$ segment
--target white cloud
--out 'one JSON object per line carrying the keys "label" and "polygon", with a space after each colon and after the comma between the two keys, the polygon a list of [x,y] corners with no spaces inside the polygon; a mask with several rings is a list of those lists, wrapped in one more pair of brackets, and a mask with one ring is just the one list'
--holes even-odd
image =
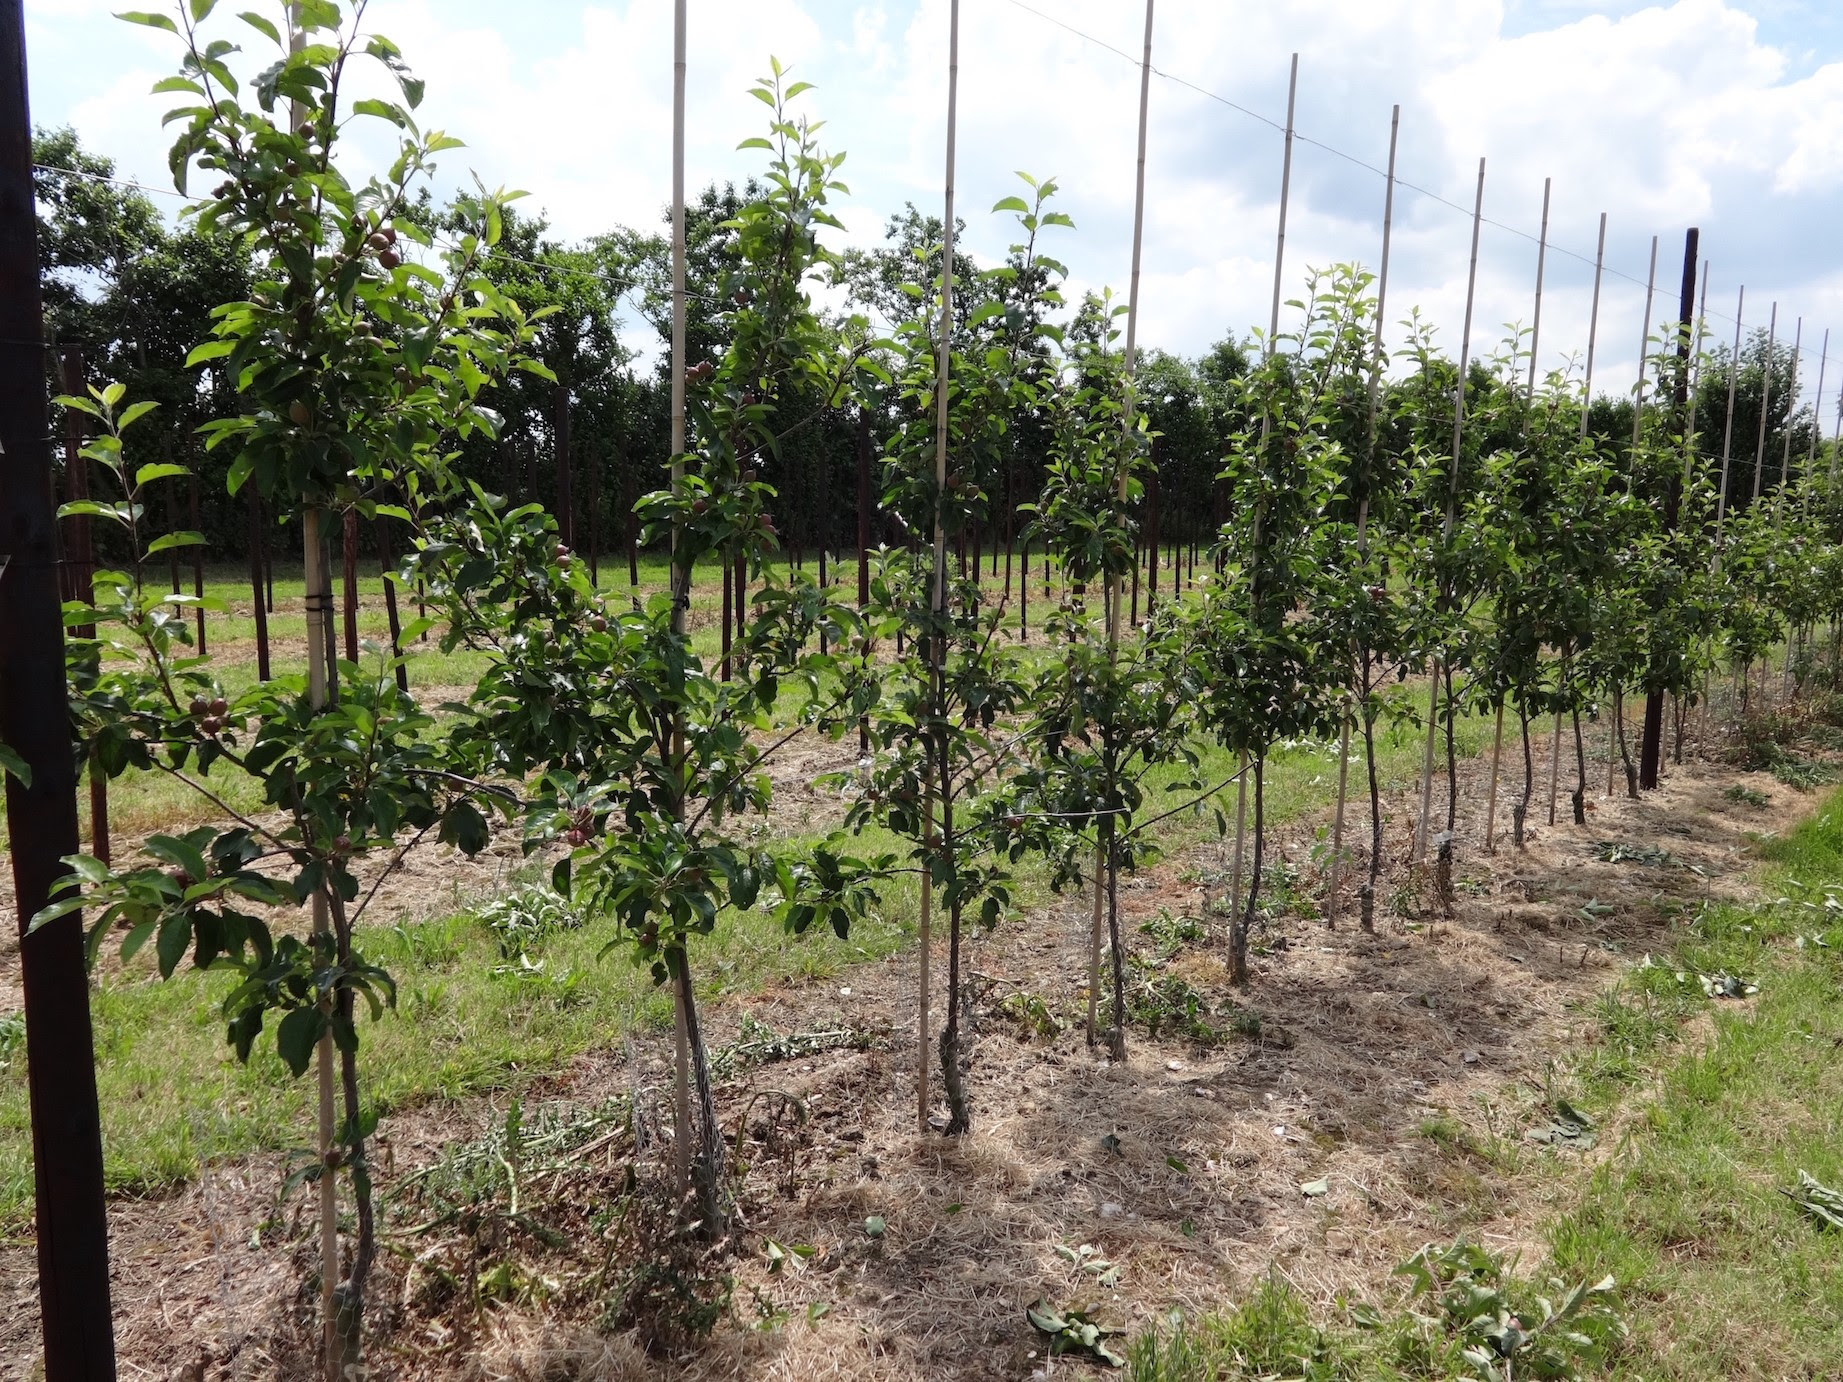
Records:
{"label": "white cloud", "polygon": [[[1812,343],[1843,308],[1829,234],[1843,198],[1843,51],[1788,55],[1762,38],[1763,0],[1682,0],[1648,7],[1513,0],[1297,0],[1284,6],[1160,0],[1154,65],[1275,120],[1283,115],[1288,54],[1300,52],[1299,131],[1379,166],[1386,156],[1389,104],[1402,103],[1402,177],[1469,209],[1477,156],[1489,156],[1486,216],[1534,233],[1545,175],[1555,187],[1542,351],[1545,367],[1585,350],[1591,263],[1598,212],[1608,210],[1610,231],[1596,379],[1622,389],[1635,371],[1650,236],[1660,235],[1658,321],[1673,314],[1684,225],[1698,223],[1714,270],[1711,304],[1731,312],[1735,285],[1806,318]],[[373,0],[369,21],[395,38],[430,88],[425,114],[469,143],[448,163],[530,191],[563,235],[586,235],[616,222],[654,225],[670,191],[671,7],[662,0],[504,5],[482,0]],[[756,164],[734,148],[766,115],[745,91],[773,54],[819,89],[802,101],[850,156],[843,172],[854,194],[843,215],[849,239],[871,241],[906,199],[933,211],[941,199],[947,0],[691,0],[688,184],[744,175]],[[1008,0],[962,5],[958,201],[976,255],[1002,255],[1010,229],[986,209],[1015,187],[1014,169],[1057,175],[1080,232],[1061,243],[1076,289],[1128,280],[1137,66]],[[1153,82],[1141,341],[1189,351],[1267,319],[1280,159],[1278,132],[1171,80]],[[30,0],[38,115],[68,121],[143,177],[161,173],[160,100],[137,95],[172,54],[155,36],[115,35],[98,0]],[[1296,149],[1285,286],[1296,293],[1307,265],[1378,255],[1381,178],[1304,141]],[[1418,303],[1456,347],[1464,299],[1469,218],[1404,188],[1398,196],[1391,317]],[[1491,349],[1507,321],[1529,319],[1535,245],[1487,226],[1482,242],[1473,349]],[[1033,7],[1136,57],[1143,12],[1118,0],[1032,0]]]}

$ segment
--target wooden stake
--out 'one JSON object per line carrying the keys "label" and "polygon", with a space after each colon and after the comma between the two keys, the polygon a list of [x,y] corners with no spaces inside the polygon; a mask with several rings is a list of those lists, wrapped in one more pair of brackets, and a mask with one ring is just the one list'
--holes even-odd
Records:
{"label": "wooden stake", "polygon": [[[674,0],[674,34],[672,182],[672,284],[673,306],[670,379],[670,473],[673,492],[681,490],[684,479],[683,457],[686,445],[685,378],[687,351],[685,151],[685,115],[687,32],[686,0]],[[674,1162],[680,1196],[687,1194],[691,1186],[690,1015],[684,993],[684,983],[673,983],[675,1031],[674,1113],[675,1117]],[[689,590],[673,590],[671,621],[673,635],[682,637],[686,631]],[[674,757],[683,732],[682,721],[673,726]],[[676,553],[679,535],[675,524],[671,536],[672,552]],[[674,561],[672,581],[680,581]]]}
{"label": "wooden stake", "polygon": [[[933,543],[932,608],[937,620],[945,615],[947,556],[946,538],[940,498],[945,494],[948,465],[950,362],[951,364],[955,172],[960,0],[950,0],[950,29],[944,191],[942,286],[936,388],[936,501]],[[918,1133],[927,1136],[929,1110],[931,919],[931,861],[925,861],[921,882],[919,975],[917,1103]],[[944,651],[942,638],[930,639],[930,713],[937,713],[942,693]],[[924,856],[931,846],[934,808],[932,789],[924,787]]]}
{"label": "wooden stake", "polygon": [[1752,494],[1752,498],[1755,502],[1761,497],[1762,489],[1764,449],[1771,409],[1772,388],[1775,363],[1776,333],[1776,300],[1771,306],[1769,317],[1769,335],[1765,363],[1764,383],[1757,441]]}
{"label": "wooden stake", "polygon": [[[1585,438],[1588,434],[1589,416],[1591,407],[1593,370],[1597,337],[1597,323],[1604,263],[1607,214],[1603,211],[1600,216],[1590,319],[1590,327],[1585,372],[1582,410],[1580,424],[1580,437]],[[1559,722],[1556,739],[1559,745]]]}
{"label": "wooden stake", "polygon": [[1798,390],[1798,367],[1802,342],[1802,315],[1796,318],[1791,370],[1787,382],[1787,424],[1783,431],[1782,466],[1779,493],[1776,497],[1776,505],[1782,504],[1785,490],[1789,482],[1789,467],[1792,433],[1792,417],[1797,404]]}
{"label": "wooden stake", "polygon": [[[1286,119],[1284,130],[1282,179],[1280,195],[1274,276],[1268,333],[1264,343],[1264,356],[1270,356],[1274,350],[1283,289],[1284,251],[1292,156],[1294,142],[1298,56],[1296,52],[1291,57]],[[1247,753],[1239,754],[1237,785],[1236,832],[1232,861],[1230,901],[1231,915],[1239,915],[1247,812]],[[1270,426],[1270,417],[1264,414],[1261,443],[1264,450]]]}
{"label": "wooden stake", "polygon": [[1804,512],[1808,515],[1809,507],[1809,487],[1814,466],[1819,435],[1821,431],[1822,399],[1827,367],[1827,353],[1829,329],[1825,329],[1820,354],[1820,370],[1814,404],[1814,422],[1809,449],[1800,482],[1805,488],[1803,499]]}
{"label": "wooden stake", "polygon": [[[1638,379],[1635,391],[1634,423],[1632,440],[1634,448],[1638,446],[1641,434],[1651,323],[1654,305],[1655,279],[1659,237],[1654,234],[1651,245],[1638,371]],[[1634,481],[1636,459],[1634,455],[1633,469],[1628,471],[1628,490]]]}
{"label": "wooden stake", "polygon": [[1720,482],[1717,505],[1715,554],[1713,560],[1715,571],[1719,572],[1721,541],[1730,482],[1734,414],[1742,333],[1745,288],[1743,284],[1738,292],[1734,340],[1730,360]]}
{"label": "wooden stake", "polygon": [[[1468,286],[1454,399],[1455,413],[1452,447],[1452,465],[1442,529],[1442,542],[1450,541],[1456,518],[1456,506],[1460,479],[1469,346],[1474,306],[1486,162],[1482,156],[1479,163],[1468,275]],[[1422,787],[1415,857],[1424,862],[1428,847],[1434,750],[1437,729],[1440,686],[1443,679],[1443,661],[1436,656],[1433,666],[1427,736],[1424,755]]]}
{"label": "wooden stake", "polygon": [[[1392,232],[1392,214],[1400,109],[1399,103],[1392,108],[1384,208],[1372,361],[1366,420],[1366,466],[1373,458],[1384,345],[1386,293]],[[1351,715],[1347,710],[1340,728],[1338,796],[1334,819],[1330,877],[1326,901],[1327,927],[1335,925],[1339,914],[1344,855],[1343,840],[1346,812],[1350,743],[1352,728]],[[1361,557],[1367,551],[1367,520],[1370,498],[1367,492],[1359,500],[1358,527],[1358,552]]]}

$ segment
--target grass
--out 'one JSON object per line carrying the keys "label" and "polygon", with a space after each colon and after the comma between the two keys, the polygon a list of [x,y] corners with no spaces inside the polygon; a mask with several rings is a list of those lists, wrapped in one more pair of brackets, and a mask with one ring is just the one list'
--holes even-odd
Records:
{"label": "grass", "polygon": [[[1763,880],[1776,899],[1765,905],[1709,907],[1684,928],[1672,955],[1633,971],[1592,1009],[1599,1032],[1559,1080],[1604,1129],[1611,1149],[1578,1184],[1554,1187],[1559,1208],[1545,1229],[1550,1257],[1542,1273],[1570,1284],[1613,1275],[1619,1284],[1623,1327],[1602,1320],[1585,1331],[1606,1345],[1606,1359],[1576,1358],[1563,1371],[1520,1371],[1515,1375],[1676,1382],[1836,1376],[1843,1353],[1843,1232],[1822,1227],[1783,1195],[1803,1170],[1833,1189],[1843,1184],[1843,790],[1816,817],[1760,845]],[[1431,1328],[1427,1302],[1396,1301],[1386,1313],[1361,1304],[1315,1313],[1288,1288],[1270,1277],[1245,1300],[1199,1319],[1172,1323],[1136,1339],[1126,1375],[1134,1382],[1215,1382],[1287,1376],[1313,1382],[1482,1376],[1461,1364],[1452,1332]],[[1722,973],[1757,982],[1759,994],[1739,1002],[1708,997],[1700,977]],[[1456,1125],[1427,1125],[1421,1133],[1467,1159],[1474,1155]],[[1528,1324],[1531,1283],[1505,1277],[1503,1287]]]}

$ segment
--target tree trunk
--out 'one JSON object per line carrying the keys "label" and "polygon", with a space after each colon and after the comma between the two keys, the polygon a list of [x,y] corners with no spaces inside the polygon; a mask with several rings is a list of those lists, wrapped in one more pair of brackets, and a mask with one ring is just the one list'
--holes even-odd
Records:
{"label": "tree trunk", "polygon": [[1584,744],[1578,706],[1573,706],[1570,710],[1577,764],[1577,784],[1571,796],[1574,824],[1584,826],[1586,822],[1585,800],[1587,789],[1587,774]]}
{"label": "tree trunk", "polygon": [[1111,817],[1105,828],[1107,843],[1107,914],[1110,944],[1113,995],[1111,1028],[1109,1034],[1109,1049],[1112,1060],[1123,1063],[1127,1058],[1126,1041],[1125,958],[1119,922],[1117,899],[1117,884],[1119,868],[1119,855],[1116,831]]}

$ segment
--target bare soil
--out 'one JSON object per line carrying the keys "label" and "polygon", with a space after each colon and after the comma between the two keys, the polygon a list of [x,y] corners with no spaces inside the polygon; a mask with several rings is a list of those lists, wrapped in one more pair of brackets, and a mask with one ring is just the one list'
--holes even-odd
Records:
{"label": "bare soil", "polygon": [[[1206,1310],[1273,1270],[1313,1301],[1386,1294],[1388,1271],[1423,1242],[1463,1232],[1530,1257],[1549,1196],[1578,1153],[1534,1147],[1522,1134],[1545,1118],[1551,1072],[1591,1027],[1590,1001],[1709,898],[1747,898],[1751,840],[1790,827],[1822,799],[1716,763],[1689,762],[1641,801],[1594,795],[1587,827],[1567,823],[1566,778],[1557,827],[1537,807],[1526,852],[1509,848],[1507,780],[1495,855],[1483,850],[1484,762],[1462,764],[1455,915],[1443,917],[1420,878],[1397,864],[1386,872],[1373,936],[1357,932],[1350,901],[1336,930],[1302,907],[1278,913],[1256,938],[1256,978],[1245,993],[1227,987],[1220,952],[1206,940],[1179,947],[1163,966],[1203,995],[1225,1039],[1208,1044],[1131,1029],[1127,1062],[1112,1064],[1083,1041],[1089,900],[1074,895],[968,943],[967,1075],[976,1131],[958,1140],[917,1132],[915,954],[712,1006],[705,1033],[713,1051],[774,1032],[849,1034],[846,1045],[791,1044],[789,1058],[735,1063],[716,1091],[727,1134],[745,1147],[733,1317],[702,1345],[665,1360],[643,1354],[631,1333],[599,1331],[607,1262],[597,1212],[624,1195],[629,1165],[656,1161],[669,1081],[667,1045],[642,1037],[577,1061],[525,1095],[525,1120],[566,1119],[626,1097],[634,1114],[583,1152],[574,1171],[525,1187],[527,1208],[562,1237],[548,1245],[487,1214],[430,1231],[388,1208],[372,1313],[376,1376],[409,1379],[1001,1379],[1039,1375],[1044,1346],[1023,1313],[1033,1300],[1086,1305],[1131,1332],[1175,1308]],[[267,1155],[215,1166],[176,1195],[111,1206],[114,1301],[122,1376],[207,1382],[310,1377],[313,1241],[306,1191],[280,1200],[281,1159]],[[388,1119],[376,1156],[385,1200],[504,1121],[505,1104],[480,1100],[414,1110]],[[1140,954],[1157,949],[1139,927],[1162,914],[1201,916],[1220,887],[1221,851],[1212,844],[1127,881],[1122,929]],[[0,1379],[33,1377],[37,1324],[31,1248],[0,1248]],[[505,862],[489,858],[468,874],[435,857],[388,885],[394,915],[490,888]],[[1323,891],[1309,860],[1318,818],[1275,830],[1272,853],[1296,871],[1300,899]],[[1413,802],[1388,802],[1390,859],[1406,855]],[[1047,1037],[1006,1012],[1033,997],[1062,1030]],[[849,760],[848,744],[786,766],[790,780]],[[1606,841],[1668,852],[1659,862],[1604,861]],[[482,1263],[524,1263],[503,1291],[482,1289]],[[765,1240],[812,1250],[771,1273]],[[1763,809],[1727,797],[1737,784],[1766,794]],[[1072,1262],[1086,1244],[1118,1277]],[[16,957],[0,954],[0,986],[16,976]],[[1350,834],[1366,837],[1357,801]]]}

